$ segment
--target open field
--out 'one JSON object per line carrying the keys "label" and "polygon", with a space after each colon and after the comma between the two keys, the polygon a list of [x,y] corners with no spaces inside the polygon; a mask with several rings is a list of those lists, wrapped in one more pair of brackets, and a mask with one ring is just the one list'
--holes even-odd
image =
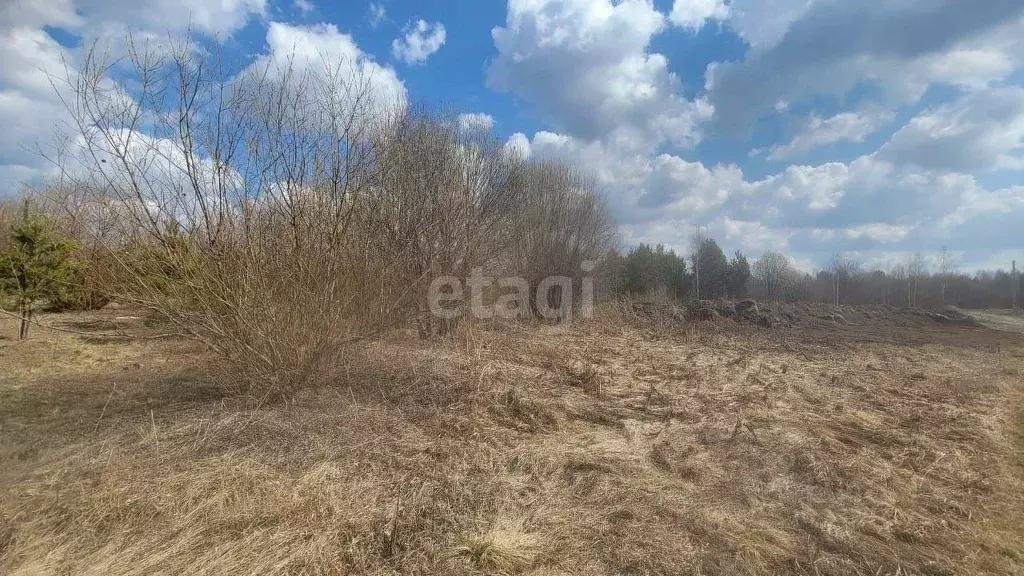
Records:
{"label": "open field", "polygon": [[988,311],[975,317],[997,328],[884,317],[850,309],[842,321],[797,322],[769,329],[727,321],[697,324],[625,317],[571,327],[497,325],[464,330],[450,339],[426,342],[401,333],[353,350],[346,375],[330,385],[303,392],[286,402],[259,407],[220,395],[209,382],[205,354],[191,343],[165,338],[126,311],[42,316],[40,321],[82,333],[125,331],[131,338],[111,339],[34,328],[34,339],[17,343],[15,322],[0,320],[0,574],[191,574],[858,574],[871,575],[1022,574],[1024,564],[1024,317]]}
{"label": "open field", "polygon": [[1006,310],[981,310],[971,311],[971,315],[979,321],[992,328],[1004,331],[1024,334],[1024,314],[1019,309],[1013,312]]}

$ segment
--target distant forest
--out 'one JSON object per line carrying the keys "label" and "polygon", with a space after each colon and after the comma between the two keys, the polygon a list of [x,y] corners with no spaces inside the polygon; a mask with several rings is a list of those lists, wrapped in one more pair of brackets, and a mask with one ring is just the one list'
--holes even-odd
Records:
{"label": "distant forest", "polygon": [[814,301],[853,305],[876,304],[937,309],[949,305],[966,308],[1010,308],[1021,303],[1022,284],[1019,275],[1002,269],[968,274],[957,270],[951,253],[944,248],[937,256],[937,265],[931,266],[923,253],[916,253],[904,263],[894,265],[885,270],[868,268],[854,258],[843,254],[835,254],[825,268],[811,273],[798,271],[790,259],[780,252],[769,250],[752,262],[740,251],[728,258],[714,239],[700,236],[694,239],[692,255],[681,255],[663,246],[638,245],[624,253],[613,250],[602,266],[606,284],[616,295],[649,298],[682,300],[727,298],[734,299],[750,298],[776,301]]}

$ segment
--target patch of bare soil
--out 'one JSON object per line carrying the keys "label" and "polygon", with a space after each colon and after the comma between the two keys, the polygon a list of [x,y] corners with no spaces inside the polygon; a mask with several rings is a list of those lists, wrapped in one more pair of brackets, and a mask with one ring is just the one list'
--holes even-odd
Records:
{"label": "patch of bare soil", "polygon": [[[1024,347],[1016,334],[902,313],[883,318],[870,310],[840,309],[847,325],[819,317],[830,308],[762,307],[757,312],[799,320],[769,328],[733,319],[672,321],[619,317],[572,327],[491,325],[462,330],[448,341],[424,342],[399,335],[351,350],[346,378],[283,403],[258,407],[219,395],[204,377],[202,353],[185,343],[162,338],[96,342],[81,334],[48,333],[28,342],[0,340],[0,573],[9,574],[722,574],[1020,574],[1024,568],[1019,536],[1024,518],[1024,395],[1021,388]],[[102,315],[45,317],[63,325],[104,320]]]}
{"label": "patch of bare soil", "polygon": [[1020,309],[1013,310],[1005,309],[1003,310],[973,310],[965,312],[980,323],[995,330],[1024,335],[1024,310]]}

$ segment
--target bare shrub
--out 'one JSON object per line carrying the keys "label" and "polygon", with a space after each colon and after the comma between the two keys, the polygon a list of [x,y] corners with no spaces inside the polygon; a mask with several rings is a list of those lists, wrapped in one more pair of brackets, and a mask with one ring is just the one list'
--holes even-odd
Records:
{"label": "bare shrub", "polygon": [[466,278],[474,268],[490,267],[506,245],[508,226],[518,199],[508,184],[515,166],[506,156],[502,147],[491,135],[467,129],[453,117],[433,114],[424,109],[409,108],[399,115],[377,136],[378,162],[374,190],[366,197],[362,234],[366,237],[367,249],[395,266],[391,269],[396,286],[402,286],[422,335],[447,332],[452,323],[433,318],[427,309],[427,289],[433,279],[446,274]]}
{"label": "bare shrub", "polygon": [[[531,301],[535,306],[538,301],[537,291],[542,280],[549,277],[575,278],[593,269],[584,268],[585,263],[594,263],[606,254],[613,244],[615,228],[602,198],[590,180],[567,165],[555,163],[526,162],[522,164],[510,184],[514,188],[518,204],[518,212],[514,225],[514,241],[507,266],[512,272],[522,276],[529,282],[531,289]],[[561,308],[563,293],[555,291],[542,295],[552,308]],[[580,284],[573,283],[573,304],[579,303]]]}
{"label": "bare shrub", "polygon": [[792,265],[786,256],[776,251],[766,250],[760,259],[756,261],[752,267],[752,277],[759,286],[765,299],[771,301],[778,300],[786,288],[786,284],[793,273]]}
{"label": "bare shrub", "polygon": [[259,396],[281,394],[330,375],[349,343],[416,320],[423,336],[447,332],[453,323],[429,316],[426,293],[432,279],[444,275],[468,276],[473,270],[526,276],[535,291],[541,279],[550,275],[579,276],[584,261],[598,259],[609,246],[614,231],[602,201],[591,183],[566,165],[528,162],[507,152],[491,135],[460,124],[454,117],[383,100],[353,63],[289,61],[258,65],[231,76],[215,57],[184,42],[161,51],[141,50],[129,41],[128,60],[136,85],[130,95],[107,79],[108,65],[95,50],[87,51],[80,74],[67,78],[76,97],[67,103],[77,132],[56,160],[62,171],[54,202],[63,207],[76,236],[87,237],[107,287],[128,305],[148,309],[228,359],[226,385]]}
{"label": "bare shrub", "polygon": [[321,67],[267,67],[229,77],[217,62],[186,43],[164,53],[139,51],[132,44],[129,57],[139,88],[129,97],[105,81],[106,65],[94,50],[88,53],[80,75],[70,79],[77,99],[69,104],[79,132],[60,159],[65,181],[86,197],[91,208],[115,224],[113,230],[95,239],[119,265],[112,281],[127,303],[150,309],[226,357],[239,389],[260,395],[275,394],[309,382],[334,361],[346,343],[380,330],[390,322],[393,291],[379,285],[378,262],[355,249],[359,242],[350,235],[354,201],[373,184],[376,122],[380,113],[366,78],[354,77],[344,63],[323,62]]}

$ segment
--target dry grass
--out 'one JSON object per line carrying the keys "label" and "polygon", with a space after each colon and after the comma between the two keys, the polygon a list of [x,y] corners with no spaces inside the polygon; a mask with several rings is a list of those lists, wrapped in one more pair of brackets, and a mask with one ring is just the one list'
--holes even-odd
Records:
{"label": "dry grass", "polygon": [[1015,311],[1011,310],[973,310],[968,313],[977,320],[987,325],[1000,330],[1024,334],[1024,315],[1019,309]]}
{"label": "dry grass", "polygon": [[[827,345],[783,331],[708,326],[679,328],[619,322],[564,328],[506,325],[465,330],[449,339],[428,344],[401,334],[362,347],[343,378],[276,405],[255,407],[221,396],[205,382],[201,355],[183,343],[163,340],[105,341],[39,330],[29,343],[0,339],[0,573],[22,574],[871,574],[1019,574],[1024,568],[1020,534],[1024,515],[1024,402],[1019,374],[1024,367],[1024,346],[1017,336],[967,332],[959,346],[916,333],[913,346],[835,338]],[[44,318],[61,324],[107,321],[102,314]]]}

